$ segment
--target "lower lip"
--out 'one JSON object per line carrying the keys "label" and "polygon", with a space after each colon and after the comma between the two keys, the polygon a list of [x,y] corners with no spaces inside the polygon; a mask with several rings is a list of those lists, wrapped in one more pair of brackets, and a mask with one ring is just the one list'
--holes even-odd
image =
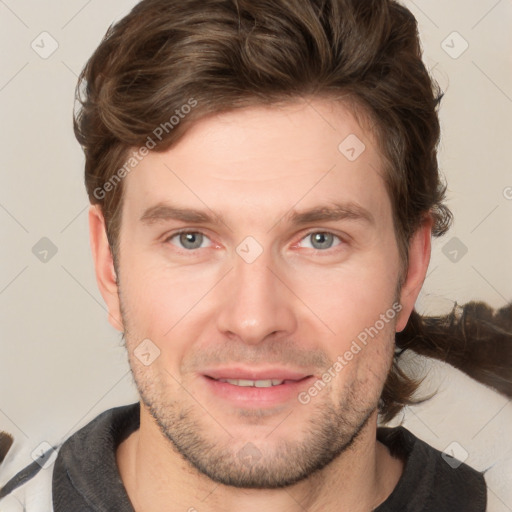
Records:
{"label": "lower lip", "polygon": [[217,396],[229,401],[238,406],[251,407],[258,407],[273,406],[282,404],[293,399],[297,400],[298,394],[309,386],[314,379],[313,375],[297,381],[287,382],[280,385],[263,388],[261,387],[246,387],[234,385],[226,382],[222,382],[203,375],[202,377],[209,390]]}

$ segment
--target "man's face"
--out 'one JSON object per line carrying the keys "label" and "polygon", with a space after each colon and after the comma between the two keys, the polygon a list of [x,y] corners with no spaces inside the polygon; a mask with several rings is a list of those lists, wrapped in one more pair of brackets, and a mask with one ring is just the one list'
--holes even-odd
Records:
{"label": "man's face", "polygon": [[[375,411],[392,360],[398,283],[400,265],[390,202],[382,176],[382,163],[372,135],[361,127],[344,106],[317,99],[309,105],[301,101],[281,108],[250,108],[207,118],[195,124],[179,143],[164,153],[150,153],[126,179],[118,267],[120,306],[131,367],[143,401],[163,433],[197,469],[220,483],[246,487],[274,487],[296,482],[329,463],[348,446]],[[341,206],[338,219],[321,219],[312,215],[302,223],[293,222],[293,216],[314,209],[332,208]],[[213,220],[179,218],[171,208],[199,210]]]}

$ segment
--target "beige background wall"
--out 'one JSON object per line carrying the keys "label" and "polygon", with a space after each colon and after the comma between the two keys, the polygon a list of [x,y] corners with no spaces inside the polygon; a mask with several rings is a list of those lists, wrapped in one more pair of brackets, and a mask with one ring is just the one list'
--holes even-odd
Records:
{"label": "beige background wall", "polygon": [[[1,150],[0,221],[2,247],[0,273],[0,429],[13,433],[17,441],[4,467],[21,467],[31,462],[30,453],[43,442],[55,444],[107,408],[137,400],[119,334],[107,324],[106,311],[95,282],[87,234],[87,201],[82,178],[83,157],[72,132],[73,93],[78,74],[111,22],[123,16],[136,2],[123,0],[78,0],[56,1],[0,0],[0,42],[2,46],[0,73]],[[420,0],[405,2],[418,18],[427,64],[446,92],[441,112],[443,130],[440,163],[449,183],[449,203],[457,219],[449,235],[435,242],[429,276],[418,304],[420,311],[433,313],[447,311],[455,301],[460,303],[479,298],[498,308],[512,299],[512,199],[512,0]],[[440,393],[427,404],[405,411],[405,426],[442,451],[456,441],[455,454],[468,457],[467,462],[481,470],[494,465],[489,472],[491,511],[512,510],[512,479],[511,402],[473,382],[451,369],[436,363],[424,390],[440,387]],[[0,485],[8,478],[0,468]]]}

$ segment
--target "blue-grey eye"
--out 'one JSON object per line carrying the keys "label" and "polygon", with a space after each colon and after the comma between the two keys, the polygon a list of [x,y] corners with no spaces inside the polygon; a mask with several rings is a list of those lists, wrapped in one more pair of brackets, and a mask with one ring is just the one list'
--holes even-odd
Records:
{"label": "blue-grey eye", "polygon": [[193,250],[201,248],[205,239],[207,239],[202,233],[198,232],[181,232],[183,233],[178,233],[170,238],[169,241],[171,241],[176,238],[178,238],[180,244],[174,244],[181,248],[189,250]]}
{"label": "blue-grey eye", "polygon": [[313,233],[309,233],[303,240],[311,240],[311,248],[318,250],[324,250],[332,248],[334,239],[340,239],[335,235],[328,232],[315,232]]}
{"label": "blue-grey eye", "polygon": [[196,249],[201,247],[203,236],[201,233],[181,233],[180,236],[180,242],[184,248],[191,249]]}

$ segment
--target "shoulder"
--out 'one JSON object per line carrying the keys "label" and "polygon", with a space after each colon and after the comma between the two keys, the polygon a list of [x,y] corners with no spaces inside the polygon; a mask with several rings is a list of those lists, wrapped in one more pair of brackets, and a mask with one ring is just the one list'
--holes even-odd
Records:
{"label": "shoulder", "polygon": [[404,460],[404,471],[394,491],[378,511],[399,510],[407,504],[407,510],[424,511],[432,510],[441,511],[463,510],[467,512],[482,512],[486,510],[487,494],[487,487],[482,473],[459,461],[450,454],[441,452],[420,439],[403,427],[378,428],[378,440],[387,446],[391,454]]}
{"label": "shoulder", "polygon": [[[90,481],[94,482],[98,467],[102,466],[105,460],[113,459],[114,455],[112,449],[117,441],[138,425],[138,403],[105,410],[58,446],[50,448],[37,459],[10,477],[7,482],[0,486],[0,512],[53,512],[56,503],[69,503],[78,498],[80,493],[69,482],[69,474],[79,475],[78,480],[82,480],[82,474],[90,474]],[[115,461],[109,469],[114,470]],[[109,448],[112,453],[105,453]],[[2,469],[10,471],[10,469],[3,467]]]}
{"label": "shoulder", "polygon": [[52,482],[54,467],[54,461],[57,457],[59,448],[52,449],[46,452],[36,460],[19,471],[0,488],[0,512],[49,512],[53,511],[52,498]]}

